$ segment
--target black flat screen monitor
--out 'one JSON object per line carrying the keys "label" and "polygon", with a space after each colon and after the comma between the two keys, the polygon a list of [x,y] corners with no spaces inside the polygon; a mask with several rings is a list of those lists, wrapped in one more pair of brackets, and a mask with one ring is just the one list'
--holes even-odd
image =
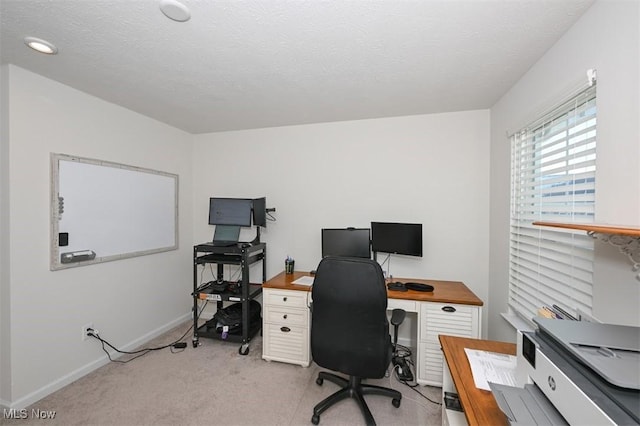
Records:
{"label": "black flat screen monitor", "polygon": [[235,198],[210,198],[209,213],[209,225],[229,225],[245,227],[251,227],[251,212],[253,200],[249,199]]}
{"label": "black flat screen monitor", "polygon": [[399,254],[422,257],[423,253],[422,230],[422,224],[401,223],[379,222],[371,222],[372,252],[381,252],[395,254]]}
{"label": "black flat screen monitor", "polygon": [[255,226],[266,227],[267,223],[266,214],[266,197],[262,197],[253,200],[253,208],[252,206],[253,214],[253,222]]}
{"label": "black flat screen monitor", "polygon": [[322,243],[322,257],[333,256],[371,258],[370,237],[370,228],[340,228],[336,229],[328,228],[323,228],[321,233]]}

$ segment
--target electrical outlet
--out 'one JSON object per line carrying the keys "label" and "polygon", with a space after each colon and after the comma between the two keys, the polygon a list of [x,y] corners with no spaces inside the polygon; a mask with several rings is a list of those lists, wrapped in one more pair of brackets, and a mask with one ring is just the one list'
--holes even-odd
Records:
{"label": "electrical outlet", "polygon": [[93,323],[88,323],[83,326],[82,327],[82,331],[81,340],[84,341],[88,339],[89,338],[88,333],[87,335],[89,329],[91,329],[95,330]]}

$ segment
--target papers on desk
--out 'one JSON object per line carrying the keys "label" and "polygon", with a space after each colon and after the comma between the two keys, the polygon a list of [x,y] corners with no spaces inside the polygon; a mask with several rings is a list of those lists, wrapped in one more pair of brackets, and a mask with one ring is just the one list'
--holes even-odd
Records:
{"label": "papers on desk", "polygon": [[465,348],[465,352],[467,356],[472,372],[475,384],[478,389],[490,390],[489,382],[495,383],[503,385],[516,386],[516,356],[473,349]]}
{"label": "papers on desk", "polygon": [[303,276],[291,282],[293,284],[308,286],[312,286],[314,281],[314,277],[310,276]]}

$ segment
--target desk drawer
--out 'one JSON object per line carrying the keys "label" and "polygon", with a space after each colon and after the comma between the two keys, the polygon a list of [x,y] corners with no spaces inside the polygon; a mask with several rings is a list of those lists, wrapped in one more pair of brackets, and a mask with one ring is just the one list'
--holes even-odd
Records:
{"label": "desk drawer", "polygon": [[416,301],[411,300],[397,299],[393,298],[389,298],[388,303],[387,310],[399,309],[403,309],[407,312],[417,312]]}
{"label": "desk drawer", "polygon": [[265,305],[276,305],[282,307],[286,306],[302,308],[307,308],[307,300],[308,292],[302,291],[274,290],[270,289],[263,289],[263,300]]}
{"label": "desk drawer", "polygon": [[437,303],[423,303],[421,309],[421,325],[420,341],[437,342],[439,334],[467,337],[478,338],[479,334],[478,326],[479,320],[479,310],[477,306],[455,304]]}
{"label": "desk drawer", "polygon": [[304,326],[282,326],[278,324],[266,324],[263,328],[263,358],[269,360],[273,360],[298,364],[305,366],[310,365],[310,348],[309,344],[310,340],[308,327]]}
{"label": "desk drawer", "polygon": [[295,325],[308,325],[308,311],[306,307],[304,309],[285,307],[266,305],[264,309],[264,321],[268,323],[277,324],[288,326]]}

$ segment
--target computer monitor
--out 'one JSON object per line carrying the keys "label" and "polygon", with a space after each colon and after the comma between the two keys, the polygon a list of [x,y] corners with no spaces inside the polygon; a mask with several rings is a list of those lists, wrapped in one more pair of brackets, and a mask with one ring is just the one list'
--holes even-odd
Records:
{"label": "computer monitor", "polygon": [[422,224],[404,223],[376,222],[371,222],[372,252],[381,252],[395,254],[399,254],[422,257],[423,253],[422,230]]}
{"label": "computer monitor", "polygon": [[267,223],[266,210],[266,197],[262,197],[253,200],[253,205],[252,209],[253,213],[253,222],[255,226],[266,227]]}
{"label": "computer monitor", "polygon": [[322,248],[322,257],[333,256],[353,257],[366,258],[371,258],[370,233],[370,228],[324,228],[321,230]]}
{"label": "computer monitor", "polygon": [[234,198],[210,198],[209,213],[209,225],[229,225],[245,227],[251,227],[251,218],[252,200],[250,199]]}

